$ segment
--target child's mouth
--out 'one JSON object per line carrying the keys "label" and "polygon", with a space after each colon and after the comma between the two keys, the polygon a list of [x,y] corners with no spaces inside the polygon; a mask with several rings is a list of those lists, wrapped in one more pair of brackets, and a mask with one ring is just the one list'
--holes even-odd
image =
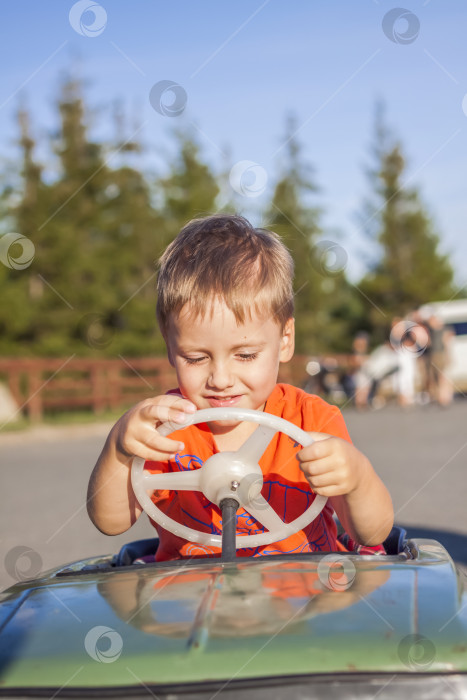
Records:
{"label": "child's mouth", "polygon": [[236,395],[232,396],[207,396],[206,398],[209,403],[213,408],[218,407],[226,407],[235,405],[241,400],[241,395]]}

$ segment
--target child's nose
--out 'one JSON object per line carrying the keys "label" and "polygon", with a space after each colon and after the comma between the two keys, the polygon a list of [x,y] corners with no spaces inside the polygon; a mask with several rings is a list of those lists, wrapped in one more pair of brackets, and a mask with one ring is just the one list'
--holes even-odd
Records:
{"label": "child's nose", "polygon": [[217,363],[212,365],[208,381],[210,387],[220,390],[223,390],[233,385],[234,381],[231,373],[227,364],[221,363]]}

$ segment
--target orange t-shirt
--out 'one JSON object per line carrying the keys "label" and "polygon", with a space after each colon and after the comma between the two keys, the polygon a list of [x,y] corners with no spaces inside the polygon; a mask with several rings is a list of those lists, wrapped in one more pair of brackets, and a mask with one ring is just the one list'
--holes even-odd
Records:
{"label": "orange t-shirt", "polygon": [[[276,433],[259,461],[264,479],[262,494],[285,523],[293,521],[311,505],[315,496],[294,456],[302,448],[284,433]],[[351,441],[339,408],[328,404],[318,396],[308,394],[301,390],[287,384],[277,384],[266,402],[264,411],[288,420],[308,432],[313,431],[326,433]],[[254,556],[285,553],[298,553],[316,551],[333,551],[345,549],[336,539],[337,534],[331,506],[328,501],[319,516],[302,530],[276,543],[237,550],[237,556]],[[153,491],[151,498],[156,505],[173,519],[194,529],[220,535],[222,522],[220,509],[209,501],[200,491]],[[171,438],[184,442],[185,449],[167,462],[146,461],[144,468],[153,473],[197,469],[211,456],[218,451],[214,438],[207,424],[203,423],[173,432]],[[220,548],[189,542],[167,531],[157,524],[151,521],[158,532],[160,541],[155,560],[162,561],[197,555],[216,556],[220,554]],[[237,534],[259,534],[267,530],[243,509],[237,510]]]}

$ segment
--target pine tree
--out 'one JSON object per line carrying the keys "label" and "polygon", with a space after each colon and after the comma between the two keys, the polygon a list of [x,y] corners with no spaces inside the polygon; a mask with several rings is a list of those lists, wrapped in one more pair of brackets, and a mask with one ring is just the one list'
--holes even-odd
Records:
{"label": "pine tree", "polygon": [[316,352],[324,347],[322,333],[327,317],[326,311],[323,307],[323,285],[326,279],[320,273],[315,251],[316,240],[321,233],[319,221],[321,211],[310,202],[317,191],[313,178],[313,168],[303,159],[301,146],[294,135],[296,131],[296,121],[293,116],[289,116],[286,123],[285,144],[285,155],[280,167],[280,177],[275,187],[267,217],[268,227],[278,233],[291,252],[295,265],[295,278],[294,282],[295,298],[296,344],[297,352]]}
{"label": "pine tree", "polygon": [[200,148],[193,135],[185,131],[175,131],[174,135],[177,149],[175,158],[171,165],[171,169],[168,175],[160,180],[159,184],[163,197],[163,213],[166,225],[167,243],[174,238],[183,226],[191,219],[213,214],[216,210],[216,198],[220,192],[215,176],[208,165],[201,160]]}
{"label": "pine tree", "polygon": [[43,292],[38,304],[39,317],[42,322],[36,340],[36,351],[41,354],[61,355],[74,353],[87,354],[95,350],[82,330],[86,315],[90,312],[97,314],[108,302],[111,291],[102,284],[105,267],[101,262],[104,239],[101,224],[101,194],[106,185],[107,170],[99,144],[92,142],[88,135],[88,117],[80,81],[68,77],[62,84],[58,101],[59,128],[52,141],[59,173],[49,184],[47,194],[49,213],[38,225],[37,235],[38,243],[37,268],[44,285]]}
{"label": "pine tree", "polygon": [[373,190],[373,212],[367,221],[369,236],[380,244],[381,256],[358,285],[368,299],[367,308],[374,326],[381,329],[386,326],[394,315],[403,315],[426,302],[447,299],[452,295],[453,271],[447,256],[439,252],[439,238],[433,229],[433,225],[416,188],[407,188],[402,184],[406,165],[401,145],[389,138],[379,111],[377,118],[377,135],[373,152],[377,159],[372,178]]}
{"label": "pine tree", "polygon": [[[143,174],[119,159],[119,168],[111,169],[104,157],[103,146],[89,139],[87,113],[79,81],[67,80],[62,86],[58,103],[59,127],[53,141],[57,162],[51,172],[36,163],[33,154],[35,144],[30,134],[28,114],[24,110],[18,115],[21,132],[22,168],[17,186],[5,185],[0,201],[9,230],[18,232],[28,237],[35,245],[35,260],[27,271],[0,267],[0,288],[3,303],[0,312],[0,352],[47,355],[146,354],[161,350],[162,346],[155,333],[155,276],[156,260],[162,248],[163,230],[161,215],[152,206],[152,191]],[[134,143],[131,151],[138,151]]]}
{"label": "pine tree", "polygon": [[[61,177],[52,187],[55,202],[64,202],[48,225],[56,247],[60,238],[61,244],[69,246],[68,254],[71,262],[67,275],[74,283],[69,287],[62,275],[62,283],[68,290],[67,301],[73,305],[73,318],[66,318],[60,337],[61,343],[79,354],[134,355],[152,354],[162,349],[161,341],[156,335],[155,310],[155,282],[156,262],[164,236],[161,216],[152,206],[152,191],[143,174],[125,162],[128,153],[139,153],[143,148],[134,139],[128,140],[123,133],[117,133],[118,141],[115,148],[108,148],[105,160],[103,146],[89,141],[86,120],[86,112],[78,83],[65,84],[59,107],[62,117],[60,138],[56,148],[61,164]],[[118,168],[110,168],[114,153],[118,153]]]}

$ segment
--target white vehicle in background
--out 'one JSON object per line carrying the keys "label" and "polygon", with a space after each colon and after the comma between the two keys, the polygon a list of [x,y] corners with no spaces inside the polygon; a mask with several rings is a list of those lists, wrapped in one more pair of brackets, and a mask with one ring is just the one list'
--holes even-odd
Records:
{"label": "white vehicle in background", "polygon": [[446,371],[446,375],[453,385],[455,392],[467,392],[467,299],[461,299],[443,302],[434,302],[422,306],[419,310],[423,318],[427,319],[432,315],[439,317],[443,322],[447,330],[451,329],[453,334],[449,346],[449,361]]}

